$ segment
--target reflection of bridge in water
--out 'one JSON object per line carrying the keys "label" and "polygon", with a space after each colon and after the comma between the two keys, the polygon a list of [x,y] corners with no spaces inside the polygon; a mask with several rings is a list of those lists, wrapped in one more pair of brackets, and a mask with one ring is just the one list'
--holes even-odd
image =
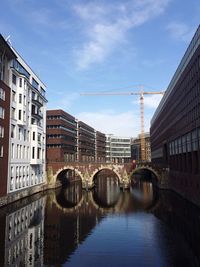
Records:
{"label": "reflection of bridge in water", "polygon": [[[186,202],[183,209],[182,202],[183,200],[170,193],[155,191],[151,184],[146,181],[139,183],[138,187],[143,194],[139,195],[135,194],[135,187],[128,191],[124,191],[119,190],[119,186],[116,181],[100,181],[101,186],[98,190],[82,191],[80,184],[76,183],[72,184],[65,188],[60,188],[56,190],[56,194],[52,190],[47,198],[47,202],[45,223],[47,225],[45,234],[47,242],[45,245],[45,264],[51,265],[57,263],[62,264],[66,262],[78,247],[91,233],[95,228],[105,217],[115,213],[122,214],[132,214],[140,210],[154,214],[156,217],[170,225],[177,232],[181,232],[197,253],[197,258],[199,257],[197,244],[200,240],[200,235],[198,230],[199,226],[195,216],[198,212],[191,208]],[[110,197],[106,196],[109,191],[117,190]],[[71,197],[69,192],[72,193]],[[98,186],[100,184],[96,182]],[[72,202],[74,206],[72,208]]]}
{"label": "reflection of bridge in water", "polygon": [[92,207],[104,214],[112,212],[116,213],[133,211],[140,208],[148,210],[150,207],[154,206],[157,200],[157,190],[154,190],[151,182],[144,182],[134,183],[135,188],[131,187],[130,193],[124,194],[120,189],[117,177],[114,176],[108,177],[104,174],[99,174],[95,180],[96,185],[93,190],[87,191],[82,191],[81,181],[72,182],[67,186],[56,189],[56,193],[51,200],[55,205],[59,209],[65,213],[69,213],[80,212],[82,205],[85,205],[84,201]]}

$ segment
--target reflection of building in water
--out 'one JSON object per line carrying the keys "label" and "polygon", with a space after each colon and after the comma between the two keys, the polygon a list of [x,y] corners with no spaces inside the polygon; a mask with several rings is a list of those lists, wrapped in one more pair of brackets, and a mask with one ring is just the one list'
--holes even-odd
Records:
{"label": "reflection of building in water", "polygon": [[[44,222],[44,215],[45,199],[44,197],[20,208],[18,208],[14,204],[2,210],[5,211],[4,215],[0,217],[1,226],[4,226],[5,232],[5,244],[1,243],[0,256],[1,260],[1,266],[11,266],[15,267],[22,266],[43,266],[43,244]],[[2,238],[1,236],[1,242],[3,241]],[[10,210],[15,210],[14,212]]]}
{"label": "reflection of building in water", "polygon": [[82,196],[82,188],[81,181],[77,181],[72,183],[67,186],[57,190],[58,193],[56,195],[57,200],[60,205],[67,208],[76,206],[81,200]]}
{"label": "reflection of building in water", "polygon": [[144,176],[142,176],[144,175],[139,173],[135,175],[131,182],[130,192],[134,198],[135,203],[143,209],[143,208],[148,209],[148,207],[153,205],[156,200],[157,196],[157,192],[155,187],[153,185],[152,180],[150,180]]}
{"label": "reflection of building in water", "polygon": [[97,201],[100,201],[101,205],[105,206],[109,206],[115,205],[119,197],[120,189],[118,177],[112,172],[108,170],[103,170],[98,173],[95,178],[95,197]]}
{"label": "reflection of building in water", "polygon": [[[49,265],[53,265],[57,264],[58,266],[64,263],[68,260],[70,256],[76,249],[81,242],[83,242],[91,231],[101,219],[101,215],[88,198],[88,195],[84,192],[86,194],[81,202],[81,206],[75,206],[72,212],[72,208],[66,208],[66,206],[61,206],[62,202],[57,204],[51,200],[55,199],[55,201],[58,197],[57,195],[56,199],[53,191],[48,197],[45,216],[44,253],[44,264]],[[68,193],[65,193],[64,196],[68,197]],[[68,202],[68,199],[65,200]]]}

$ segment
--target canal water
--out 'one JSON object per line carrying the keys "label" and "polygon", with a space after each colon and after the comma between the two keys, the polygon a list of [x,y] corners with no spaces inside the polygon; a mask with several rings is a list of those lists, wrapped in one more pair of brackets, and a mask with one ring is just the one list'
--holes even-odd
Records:
{"label": "canal water", "polygon": [[94,191],[82,191],[80,181],[71,183],[57,190],[35,195],[0,209],[0,266],[40,266],[99,267],[126,266],[147,267],[164,267],[175,266],[179,267],[200,266],[200,210],[175,194],[168,191],[157,191],[149,179],[139,179],[131,184],[131,189],[127,191],[120,190],[118,180],[108,175],[100,175],[96,177]]}

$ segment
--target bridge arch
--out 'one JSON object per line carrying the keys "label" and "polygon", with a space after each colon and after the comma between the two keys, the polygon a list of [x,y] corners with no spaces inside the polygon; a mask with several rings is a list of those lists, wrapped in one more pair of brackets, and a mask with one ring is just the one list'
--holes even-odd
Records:
{"label": "bridge arch", "polygon": [[118,171],[113,168],[107,166],[103,166],[97,169],[92,173],[90,178],[93,183],[94,181],[95,175],[101,171],[104,170],[109,170],[116,174],[116,175],[118,179],[120,184],[121,184],[123,180],[122,177]]}
{"label": "bridge arch", "polygon": [[55,173],[54,178],[55,182],[56,182],[60,174],[61,176],[61,173],[64,173],[68,171],[69,170],[74,171],[76,175],[77,174],[81,179],[82,183],[84,182],[84,177],[81,171],[80,171],[76,168],[72,166],[63,166],[65,167],[61,168]]}
{"label": "bridge arch", "polygon": [[142,166],[142,165],[137,167],[130,173],[129,178],[130,181],[131,179],[134,174],[135,173],[136,173],[141,170],[147,170],[154,174],[155,178],[156,178],[156,182],[157,184],[160,183],[161,179],[160,174],[153,168],[149,166],[144,166],[146,165]]}

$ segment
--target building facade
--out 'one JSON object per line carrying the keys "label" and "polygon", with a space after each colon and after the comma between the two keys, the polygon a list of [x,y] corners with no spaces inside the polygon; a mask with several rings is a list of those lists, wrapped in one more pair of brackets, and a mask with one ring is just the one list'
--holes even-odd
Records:
{"label": "building facade", "polygon": [[95,156],[96,152],[95,150],[96,136],[95,129],[91,127],[85,123],[81,121],[78,121],[78,136],[77,140],[78,146],[78,161],[81,162],[95,162]]}
{"label": "building facade", "polygon": [[8,170],[9,148],[9,136],[10,130],[9,132],[10,122],[10,104],[11,88],[9,87],[10,83],[9,82],[9,67],[12,61],[12,60],[16,58],[16,56],[12,50],[2,36],[0,34],[0,197],[2,197],[6,196],[7,192],[7,184]]}
{"label": "building facade", "polygon": [[76,118],[62,110],[48,110],[47,113],[47,160],[50,161],[80,162],[105,162],[106,154],[106,138],[105,134],[101,133],[85,123],[76,119]]}
{"label": "building facade", "polygon": [[130,162],[131,158],[131,138],[115,136],[111,134],[107,135],[106,136],[106,162],[121,163],[123,163]]}
{"label": "building facade", "polygon": [[62,110],[48,110],[47,113],[47,157],[48,161],[76,161],[77,159],[77,122],[75,118]]}
{"label": "building facade", "polygon": [[[139,134],[137,138],[133,138],[131,142],[131,157],[132,159],[137,161],[141,161],[141,139]],[[144,136],[145,140],[144,145],[145,143],[145,157],[144,161],[151,161],[151,154],[150,139],[150,135],[149,133],[145,133]]]}
{"label": "building facade", "polygon": [[182,195],[195,203],[200,204],[200,119],[200,26],[196,32],[179,65],[168,87],[166,92],[151,121],[151,140],[152,162],[159,165],[161,167],[169,170],[169,179],[170,187]]}
{"label": "building facade", "polygon": [[[6,194],[12,193],[32,187],[36,185],[39,185],[45,182],[45,168],[46,132],[46,103],[45,92],[46,88],[44,84],[23,59],[11,46],[10,48],[14,56],[3,69],[7,72],[6,76],[7,84],[10,89],[10,96],[5,94],[5,99],[7,95],[6,106],[2,109],[2,116],[4,116],[8,124],[9,122],[9,132],[7,129],[7,137],[9,141],[9,145],[7,150],[8,154],[7,158],[8,174],[6,174],[6,169],[2,168],[7,181],[7,187]],[[1,43],[6,42],[1,35]],[[6,152],[5,148],[2,153]],[[1,91],[4,92],[3,87]],[[4,93],[2,93],[3,97],[4,99]],[[7,146],[6,142],[3,143]],[[4,134],[6,128],[4,128]]]}
{"label": "building facade", "polygon": [[95,137],[96,143],[96,152],[95,159],[96,157],[96,162],[105,162],[106,160],[106,136],[105,134],[98,131],[96,131],[96,139]]}

